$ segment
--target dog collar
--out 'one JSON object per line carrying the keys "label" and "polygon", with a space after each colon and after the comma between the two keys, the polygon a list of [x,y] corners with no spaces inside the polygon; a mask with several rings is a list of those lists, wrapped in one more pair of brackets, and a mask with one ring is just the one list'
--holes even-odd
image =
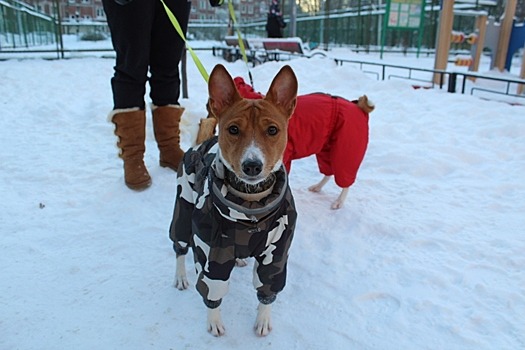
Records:
{"label": "dog collar", "polygon": [[224,180],[227,185],[232,188],[236,191],[245,194],[259,194],[269,190],[275,185],[276,179],[275,173],[271,173],[268,178],[263,181],[253,185],[247,183],[239,179],[234,173],[229,170],[225,168]]}
{"label": "dog collar", "polygon": [[223,216],[229,217],[234,220],[248,220],[254,222],[258,222],[259,220],[280,207],[285,197],[289,193],[288,180],[284,166],[275,173],[275,181],[268,195],[258,201],[246,201],[227,190],[228,186],[224,179],[218,178],[217,174],[212,170],[208,173],[209,177],[210,194],[214,198],[213,202],[216,208],[221,212]]}

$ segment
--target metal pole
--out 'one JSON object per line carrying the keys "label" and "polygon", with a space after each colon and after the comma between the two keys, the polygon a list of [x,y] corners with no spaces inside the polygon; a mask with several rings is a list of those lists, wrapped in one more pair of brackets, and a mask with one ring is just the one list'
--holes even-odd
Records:
{"label": "metal pole", "polygon": [[330,36],[329,29],[330,31],[330,21],[329,17],[330,13],[330,0],[325,0],[325,16],[323,16],[324,21],[323,36],[323,41],[325,46],[325,50],[328,51],[329,40]]}
{"label": "metal pole", "polygon": [[291,0],[290,3],[291,7],[290,12],[290,24],[289,33],[291,37],[295,37],[297,35],[296,32],[296,19],[297,9],[296,0]]}
{"label": "metal pole", "polygon": [[57,44],[57,58],[64,58],[64,48],[62,34],[62,25],[61,20],[60,7],[59,0],[55,0],[54,2],[56,18],[57,19],[56,26]]}
{"label": "metal pole", "polygon": [[182,88],[182,92],[183,98],[188,98],[188,93],[187,74],[187,63],[186,65],[187,59],[187,51],[185,47],[183,50],[181,61]]}

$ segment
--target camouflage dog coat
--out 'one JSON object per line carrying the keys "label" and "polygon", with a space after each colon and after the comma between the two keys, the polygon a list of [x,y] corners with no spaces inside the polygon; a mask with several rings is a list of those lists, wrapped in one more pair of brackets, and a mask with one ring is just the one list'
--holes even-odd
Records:
{"label": "camouflage dog coat", "polygon": [[255,257],[253,282],[259,301],[264,304],[270,304],[276,299],[276,295],[284,288],[286,279],[288,251],[292,240],[297,216],[293,199],[284,167],[275,173],[275,182],[272,192],[260,201],[245,201],[227,191],[227,171],[217,155],[218,149],[217,136],[187,151],[179,168],[177,182],[177,194],[173,216],[170,228],[170,237],[177,255],[185,255],[192,246],[198,276],[196,287],[208,308],[215,308],[219,306],[228,289],[228,283],[236,258]]}

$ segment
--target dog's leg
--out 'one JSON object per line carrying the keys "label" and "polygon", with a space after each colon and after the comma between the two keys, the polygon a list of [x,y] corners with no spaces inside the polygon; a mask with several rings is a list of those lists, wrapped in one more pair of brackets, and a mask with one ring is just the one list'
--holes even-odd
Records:
{"label": "dog's leg", "polygon": [[331,209],[340,209],[343,205],[346,199],[348,192],[349,188],[347,187],[346,187],[342,189],[341,193],[337,199],[332,203]]}
{"label": "dog's leg", "polygon": [[309,187],[308,190],[312,191],[313,192],[320,192],[324,185],[330,180],[331,176],[324,176],[322,180],[318,183]]}
{"label": "dog's leg", "polygon": [[186,274],[185,261],[185,255],[179,255],[176,259],[176,268],[175,283],[175,287],[180,290],[182,290],[187,289],[189,285]]}
{"label": "dog's leg", "polygon": [[241,259],[237,258],[235,261],[235,265],[238,267],[243,267],[247,266],[247,261],[245,259]]}
{"label": "dog's leg", "polygon": [[258,307],[258,312],[255,325],[255,331],[256,335],[261,336],[265,336],[269,334],[272,329],[271,320],[271,304],[268,305],[260,303]]}
{"label": "dog's leg", "polygon": [[225,330],[221,317],[220,310],[218,307],[213,309],[208,308],[207,318],[208,328],[208,332],[217,337],[225,334]]}

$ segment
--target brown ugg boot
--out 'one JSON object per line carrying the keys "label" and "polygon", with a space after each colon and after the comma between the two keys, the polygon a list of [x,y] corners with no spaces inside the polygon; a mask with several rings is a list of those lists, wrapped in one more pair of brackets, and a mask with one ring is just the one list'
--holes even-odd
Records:
{"label": "brown ugg boot", "polygon": [[165,106],[152,106],[153,119],[154,133],[160,153],[159,164],[163,167],[169,167],[176,172],[184,154],[184,153],[180,147],[180,131],[179,127],[184,108],[177,105],[169,105]]}
{"label": "brown ugg boot", "polygon": [[115,110],[110,113],[109,120],[115,124],[115,134],[118,138],[117,146],[120,150],[119,156],[124,160],[124,170],[125,182],[128,187],[134,190],[143,190],[151,185],[151,178],[145,166],[143,159],[145,148],[145,123],[146,125],[145,111],[138,108],[132,108],[128,109],[119,109]]}

